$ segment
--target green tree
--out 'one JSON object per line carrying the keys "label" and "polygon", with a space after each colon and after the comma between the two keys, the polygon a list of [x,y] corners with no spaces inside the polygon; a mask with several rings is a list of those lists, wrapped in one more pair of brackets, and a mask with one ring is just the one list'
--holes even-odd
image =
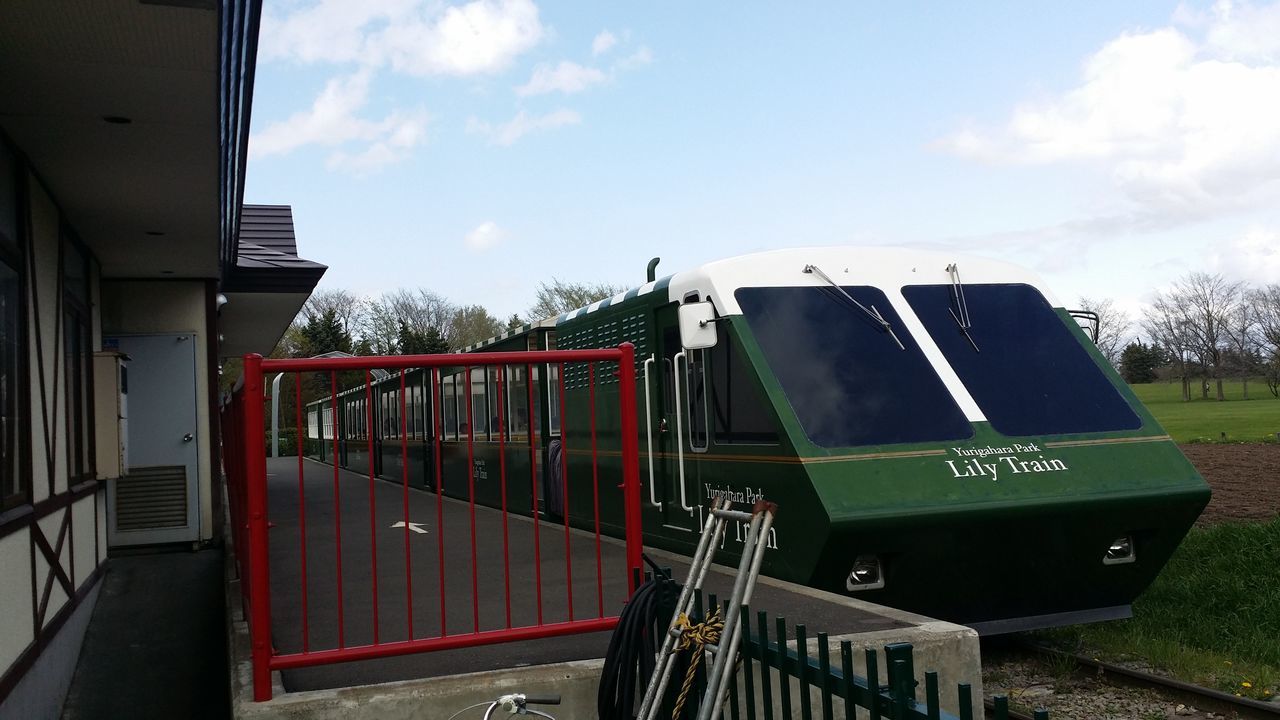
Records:
{"label": "green tree", "polygon": [[503,331],[503,324],[489,313],[482,305],[471,305],[458,308],[454,313],[451,324],[452,334],[448,339],[456,350],[478,342],[494,337]]}
{"label": "green tree", "polygon": [[344,328],[335,309],[331,308],[312,316],[302,328],[302,333],[306,355],[313,356],[328,352],[338,351],[351,353],[353,347],[352,338]]}
{"label": "green tree", "polygon": [[1153,382],[1157,377],[1156,369],[1164,365],[1167,359],[1164,351],[1154,344],[1145,345],[1139,341],[1133,341],[1125,347],[1120,356],[1120,367],[1122,376],[1127,383],[1133,384]]}
{"label": "green tree", "polygon": [[436,328],[429,327],[422,331],[414,330],[405,322],[401,320],[397,343],[398,351],[403,355],[433,354],[446,353],[449,349],[447,343]]}

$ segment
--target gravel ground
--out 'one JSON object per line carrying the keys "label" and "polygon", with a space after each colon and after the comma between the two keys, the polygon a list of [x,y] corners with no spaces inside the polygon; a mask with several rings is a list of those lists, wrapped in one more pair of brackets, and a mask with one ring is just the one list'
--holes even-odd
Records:
{"label": "gravel ground", "polygon": [[1154,691],[1108,684],[1102,679],[1024,655],[989,653],[984,649],[983,691],[988,698],[1000,694],[1008,696],[1011,706],[1028,714],[1039,707],[1049,710],[1051,720],[1217,720],[1237,717],[1202,711],[1164,698]]}
{"label": "gravel ground", "polygon": [[1280,514],[1280,443],[1234,444],[1206,444],[1180,445],[1181,449],[1210,485],[1213,491],[1212,499],[1198,522],[1202,526],[1222,522],[1268,520]]}

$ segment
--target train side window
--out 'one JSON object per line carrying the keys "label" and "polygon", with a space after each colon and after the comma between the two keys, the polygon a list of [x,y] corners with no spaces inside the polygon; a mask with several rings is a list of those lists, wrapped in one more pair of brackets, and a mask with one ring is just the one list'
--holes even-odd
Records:
{"label": "train side window", "polygon": [[706,451],[708,444],[706,405],[706,396],[705,355],[703,350],[686,351],[686,388],[688,396],[688,427],[690,448],[695,451]]}
{"label": "train side window", "polygon": [[443,439],[458,440],[458,425],[456,401],[456,375],[450,375],[442,379],[443,409]]}
{"label": "train side window", "polygon": [[711,397],[710,402],[714,438],[717,444],[776,444],[778,440],[772,411],[732,338],[724,337],[710,352]]}
{"label": "train side window", "polygon": [[472,368],[470,372],[470,400],[471,414],[469,421],[474,431],[475,440],[488,440],[488,416],[487,409],[485,368]]}
{"label": "train side window", "polygon": [[488,408],[489,426],[492,440],[496,441],[502,439],[499,435],[505,431],[509,438],[509,419],[502,415],[504,408],[503,398],[498,391],[499,368],[495,366],[486,367]]}
{"label": "train side window", "polygon": [[549,380],[547,387],[549,418],[548,434],[552,436],[558,436],[561,432],[560,405],[559,401],[560,391],[560,370],[559,365],[547,365]]}
{"label": "train side window", "polygon": [[528,386],[524,367],[507,367],[507,387],[509,415],[507,420],[510,424],[509,437],[522,439],[527,437],[529,418]]}

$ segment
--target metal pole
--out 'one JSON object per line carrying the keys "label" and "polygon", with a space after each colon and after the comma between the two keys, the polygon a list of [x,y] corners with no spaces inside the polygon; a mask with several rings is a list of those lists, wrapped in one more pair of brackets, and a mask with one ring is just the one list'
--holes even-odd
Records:
{"label": "metal pole", "polygon": [[253,684],[255,702],[272,699],[271,674],[270,586],[268,564],[266,507],[267,503],[263,419],[262,357],[252,353],[244,357],[243,417],[244,461],[245,469],[251,583],[250,608],[250,628]]}
{"label": "metal pole", "polygon": [[629,590],[635,592],[635,570],[643,568],[643,544],[638,447],[638,435],[635,394],[636,384],[634,361],[634,346],[630,343],[624,343],[618,348],[623,352],[619,362],[619,378],[620,388],[619,397],[624,505],[624,519],[626,546],[626,556]]}
{"label": "metal pole", "polygon": [[271,426],[272,430],[271,443],[271,457],[275,458],[280,457],[279,450],[279,398],[280,386],[284,373],[280,373],[273,379],[272,386],[272,409]]}

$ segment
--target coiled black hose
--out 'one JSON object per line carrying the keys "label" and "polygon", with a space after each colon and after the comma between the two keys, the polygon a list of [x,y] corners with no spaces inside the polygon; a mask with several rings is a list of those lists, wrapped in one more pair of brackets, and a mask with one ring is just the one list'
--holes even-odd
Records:
{"label": "coiled black hose", "polygon": [[653,674],[656,663],[655,657],[679,594],[680,584],[659,570],[646,555],[645,560],[655,569],[652,578],[639,586],[623,609],[607,650],[598,691],[598,712],[600,720],[633,720],[637,694],[643,692]]}

